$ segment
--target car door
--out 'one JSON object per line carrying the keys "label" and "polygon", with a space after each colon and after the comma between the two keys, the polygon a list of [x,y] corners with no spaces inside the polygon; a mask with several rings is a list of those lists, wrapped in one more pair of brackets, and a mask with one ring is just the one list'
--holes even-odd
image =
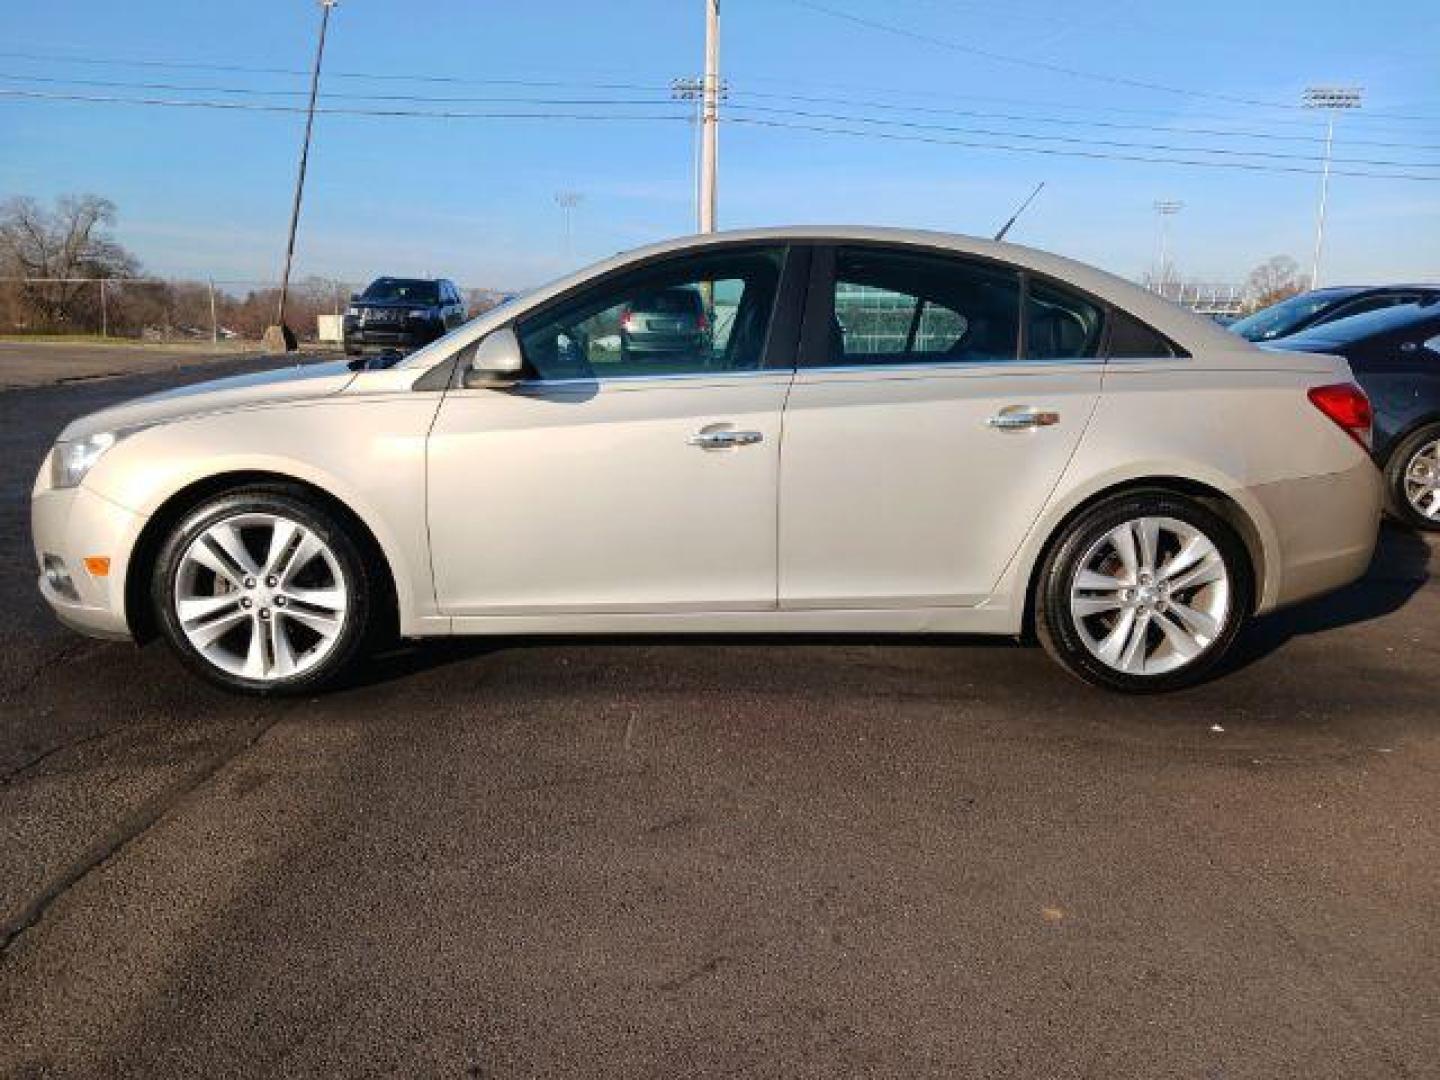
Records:
{"label": "car door", "polygon": [[[442,611],[456,615],[764,610],[776,605],[776,498],[781,412],[793,369],[808,252],[776,246],[708,247],[608,276],[519,317],[514,326],[526,358],[527,379],[511,390],[453,389],[445,395],[429,440],[429,520],[437,600]],[[715,333],[673,349],[627,354],[620,347],[620,324],[632,304],[660,289],[693,289],[711,312]]]}
{"label": "car door", "polygon": [[948,254],[891,246],[853,246],[817,252],[799,369],[787,402],[780,486],[779,579],[781,608],[859,608],[975,605],[988,596],[1049,497],[1091,416],[1101,387],[1103,364],[1098,358],[1103,318],[1100,306],[1008,267]]}

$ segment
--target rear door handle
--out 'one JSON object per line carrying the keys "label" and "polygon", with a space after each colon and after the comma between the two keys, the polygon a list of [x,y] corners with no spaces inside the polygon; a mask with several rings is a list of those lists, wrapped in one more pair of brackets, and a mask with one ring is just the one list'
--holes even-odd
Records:
{"label": "rear door handle", "polygon": [[1061,420],[1058,412],[1029,406],[1009,406],[985,421],[988,427],[1003,431],[1031,430],[1042,427],[1053,426]]}
{"label": "rear door handle", "polygon": [[688,437],[687,444],[705,449],[723,449],[755,444],[763,440],[763,434],[757,431],[711,430],[703,430]]}

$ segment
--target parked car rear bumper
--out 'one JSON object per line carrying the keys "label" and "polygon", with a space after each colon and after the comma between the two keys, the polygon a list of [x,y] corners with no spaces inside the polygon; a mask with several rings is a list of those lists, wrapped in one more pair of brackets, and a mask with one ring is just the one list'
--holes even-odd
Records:
{"label": "parked car rear bumper", "polygon": [[1274,588],[1260,603],[1261,612],[1288,605],[1351,583],[1367,570],[1376,544],[1383,503],[1383,487],[1380,474],[1371,462],[1365,459],[1344,472],[1293,479],[1257,486],[1249,490],[1276,528]]}

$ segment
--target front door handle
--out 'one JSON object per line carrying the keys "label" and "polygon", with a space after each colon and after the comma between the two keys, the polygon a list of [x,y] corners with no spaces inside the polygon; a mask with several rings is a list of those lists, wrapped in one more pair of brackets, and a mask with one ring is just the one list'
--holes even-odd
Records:
{"label": "front door handle", "polygon": [[1009,406],[985,421],[988,427],[1003,431],[1031,430],[1042,427],[1052,426],[1058,423],[1060,419],[1058,412],[1027,406]]}
{"label": "front door handle", "polygon": [[705,449],[724,449],[760,443],[764,437],[759,431],[703,430],[688,437],[687,444]]}

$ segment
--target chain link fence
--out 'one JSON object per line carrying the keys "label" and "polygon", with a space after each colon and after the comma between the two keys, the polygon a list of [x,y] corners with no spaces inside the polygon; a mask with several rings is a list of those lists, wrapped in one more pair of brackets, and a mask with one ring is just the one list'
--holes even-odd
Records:
{"label": "chain link fence", "polygon": [[[274,281],[231,279],[85,278],[48,279],[0,277],[0,335],[84,335],[105,339],[175,343],[212,341],[259,342],[267,326],[275,324],[280,289]],[[352,294],[365,284],[324,278],[310,278],[290,284],[286,320],[303,343],[339,343],[340,321]],[[502,294],[486,289],[464,289],[471,315],[495,306]]]}

